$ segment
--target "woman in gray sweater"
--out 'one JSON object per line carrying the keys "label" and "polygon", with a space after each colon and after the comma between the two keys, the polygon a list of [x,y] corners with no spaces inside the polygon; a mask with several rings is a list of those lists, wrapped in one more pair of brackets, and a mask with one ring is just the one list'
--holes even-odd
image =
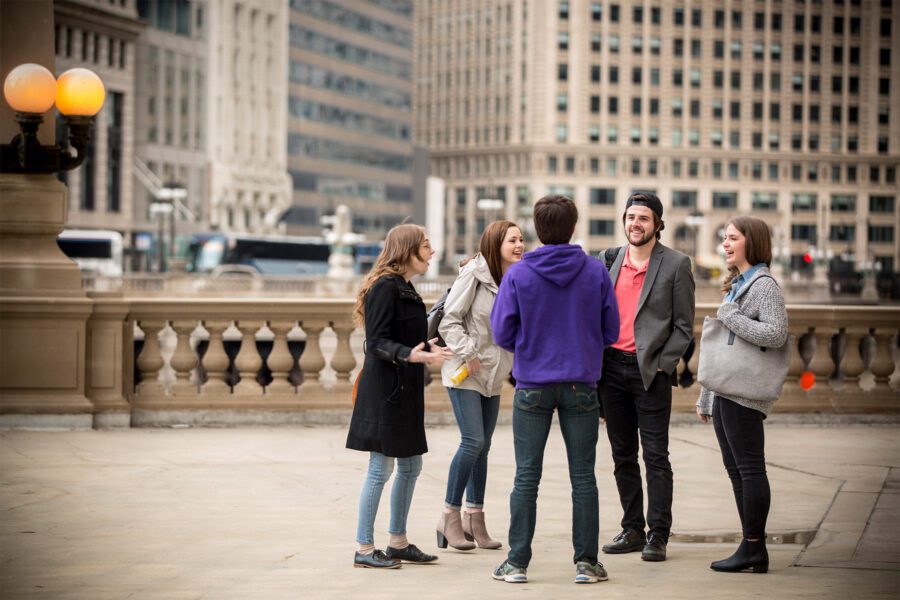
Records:
{"label": "woman in gray sweater", "polygon": [[[765,467],[763,422],[775,401],[761,401],[732,395],[727,398],[702,387],[696,406],[697,414],[704,423],[712,419],[726,470],[731,481],[742,527],[743,539],[737,551],[729,558],[711,563],[711,568],[716,571],[735,572],[752,569],[754,573],[765,573],[768,569],[768,556],[765,544],[765,531],[770,502],[770,489]],[[787,315],[782,290],[768,272],[772,257],[770,230],[762,219],[741,215],[731,220],[727,226],[723,243],[728,270],[722,289],[724,298],[716,316],[727,328],[741,338],[759,347],[780,348],[788,341]],[[733,369],[741,369],[743,365],[735,364]]]}

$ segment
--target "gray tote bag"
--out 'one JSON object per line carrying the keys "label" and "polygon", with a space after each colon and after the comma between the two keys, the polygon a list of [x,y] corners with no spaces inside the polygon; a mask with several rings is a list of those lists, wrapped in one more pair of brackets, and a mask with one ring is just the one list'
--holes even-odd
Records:
{"label": "gray tote bag", "polygon": [[734,397],[765,401],[773,401],[779,398],[787,375],[790,359],[790,353],[795,344],[796,337],[790,334],[786,343],[779,348],[768,348],[757,346],[737,336],[715,317],[707,316],[704,320],[701,337],[698,381],[705,388],[725,397]]}

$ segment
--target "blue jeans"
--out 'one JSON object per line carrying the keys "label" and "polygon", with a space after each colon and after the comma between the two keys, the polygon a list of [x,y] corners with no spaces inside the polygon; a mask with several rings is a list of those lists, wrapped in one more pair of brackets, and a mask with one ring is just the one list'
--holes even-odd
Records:
{"label": "blue jeans", "polygon": [[370,456],[368,472],[361,491],[356,541],[361,544],[374,544],[374,524],[384,485],[393,472],[395,459],[397,463],[397,472],[391,491],[391,509],[389,534],[405,534],[408,515],[417,478],[422,469],[422,459],[421,455],[404,458],[389,457],[377,452],[371,452]]}
{"label": "blue jeans", "polygon": [[596,562],[598,553],[599,519],[598,492],[595,475],[595,463],[599,424],[599,405],[595,387],[581,383],[560,383],[538,388],[516,390],[513,411],[513,427],[516,468],[514,488],[510,497],[509,562],[515,566],[524,568],[529,565],[532,555],[531,544],[535,530],[537,493],[542,473],[544,451],[550,430],[554,409],[558,411],[558,419],[566,448],[572,493],[573,510],[572,535],[575,562],[586,560]]}
{"label": "blue jeans", "polygon": [[499,411],[500,396],[485,397],[474,390],[447,388],[461,436],[460,444],[450,466],[445,501],[445,507],[457,510],[461,508],[463,491],[466,490],[466,506],[473,508],[483,508],[484,502],[488,465],[488,456]]}

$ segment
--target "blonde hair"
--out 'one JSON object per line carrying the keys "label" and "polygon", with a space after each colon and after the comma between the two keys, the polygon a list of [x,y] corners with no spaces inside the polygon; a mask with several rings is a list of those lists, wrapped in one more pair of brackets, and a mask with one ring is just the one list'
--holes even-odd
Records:
{"label": "blonde hair", "polygon": [[383,248],[370,271],[360,286],[354,311],[354,318],[360,327],[365,328],[365,298],[370,289],[378,279],[386,275],[397,275],[402,276],[406,271],[414,256],[418,256],[419,250],[426,237],[424,227],[412,224],[401,224],[392,228],[387,234]]}

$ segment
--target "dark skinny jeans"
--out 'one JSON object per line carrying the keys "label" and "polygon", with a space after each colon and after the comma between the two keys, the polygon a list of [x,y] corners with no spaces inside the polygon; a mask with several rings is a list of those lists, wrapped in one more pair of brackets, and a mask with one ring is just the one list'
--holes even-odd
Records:
{"label": "dark skinny jeans", "polygon": [[712,413],[715,431],[721,451],[725,468],[731,481],[737,507],[741,522],[744,539],[764,539],[771,498],[765,463],[763,422],[765,415],[758,411],[740,405],[726,398],[716,395]]}

